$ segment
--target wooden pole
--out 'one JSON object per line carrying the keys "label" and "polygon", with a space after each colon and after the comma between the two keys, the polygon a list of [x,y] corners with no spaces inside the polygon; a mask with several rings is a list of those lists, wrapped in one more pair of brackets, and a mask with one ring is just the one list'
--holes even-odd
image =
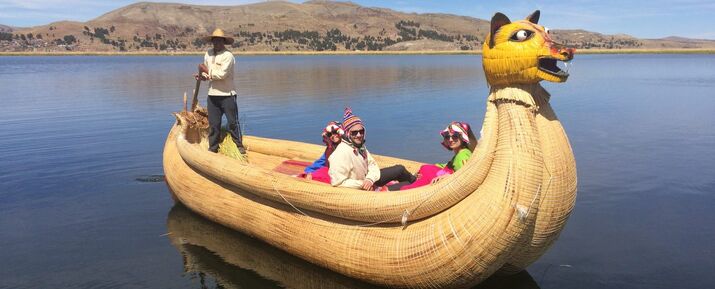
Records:
{"label": "wooden pole", "polygon": [[196,81],[195,90],[194,88],[192,101],[191,108],[192,113],[196,108],[198,105],[198,94],[200,86],[201,80],[201,75],[199,75],[199,77]]}

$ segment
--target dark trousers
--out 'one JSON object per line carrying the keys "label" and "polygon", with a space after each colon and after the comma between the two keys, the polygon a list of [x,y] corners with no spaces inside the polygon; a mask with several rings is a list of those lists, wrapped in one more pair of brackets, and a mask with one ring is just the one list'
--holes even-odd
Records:
{"label": "dark trousers", "polygon": [[410,184],[415,181],[415,177],[402,165],[395,165],[395,166],[384,168],[380,170],[380,179],[373,185],[380,187],[392,181],[398,181],[398,183],[388,186],[388,190],[393,191],[399,190],[403,186]]}
{"label": "dark trousers", "polygon": [[225,114],[227,119],[227,129],[236,144],[239,148],[243,147],[242,142],[242,136],[238,119],[238,112],[236,100],[236,96],[214,96],[208,95],[207,107],[209,124],[209,133],[208,138],[210,151],[217,152],[221,141],[220,137],[221,133],[221,122],[223,114]]}

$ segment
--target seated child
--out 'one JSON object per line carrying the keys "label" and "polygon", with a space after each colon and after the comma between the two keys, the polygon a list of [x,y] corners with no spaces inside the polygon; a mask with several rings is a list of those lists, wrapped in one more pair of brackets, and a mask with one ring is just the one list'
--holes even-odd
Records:
{"label": "seated child", "polygon": [[340,142],[344,134],[340,123],[332,121],[327,124],[322,133],[322,140],[326,145],[326,149],[319,159],[318,159],[311,165],[305,168],[304,173],[298,176],[311,180],[319,181],[330,184],[330,177],[328,173],[329,165],[328,159]]}

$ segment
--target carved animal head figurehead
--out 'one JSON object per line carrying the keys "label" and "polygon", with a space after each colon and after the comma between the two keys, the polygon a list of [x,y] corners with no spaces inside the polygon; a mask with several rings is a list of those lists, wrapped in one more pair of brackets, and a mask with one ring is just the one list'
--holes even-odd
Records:
{"label": "carved animal head figurehead", "polygon": [[492,17],[490,33],[483,46],[483,66],[488,83],[493,86],[500,86],[514,84],[531,84],[545,80],[555,82],[563,82],[567,80],[569,74],[557,66],[557,61],[567,62],[573,59],[575,49],[553,42],[546,28],[537,24],[541,12],[537,10],[524,20],[511,22],[508,17],[501,13],[497,13]]}

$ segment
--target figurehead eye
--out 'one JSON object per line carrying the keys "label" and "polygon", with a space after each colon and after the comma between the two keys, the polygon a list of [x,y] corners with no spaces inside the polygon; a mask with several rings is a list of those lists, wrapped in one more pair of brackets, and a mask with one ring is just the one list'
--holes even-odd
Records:
{"label": "figurehead eye", "polygon": [[519,30],[511,36],[510,40],[516,41],[520,41],[518,42],[524,41],[530,38],[534,33],[533,31],[525,30],[521,29],[523,30]]}
{"label": "figurehead eye", "polygon": [[546,34],[550,34],[550,29],[548,27],[544,27],[544,30]]}

